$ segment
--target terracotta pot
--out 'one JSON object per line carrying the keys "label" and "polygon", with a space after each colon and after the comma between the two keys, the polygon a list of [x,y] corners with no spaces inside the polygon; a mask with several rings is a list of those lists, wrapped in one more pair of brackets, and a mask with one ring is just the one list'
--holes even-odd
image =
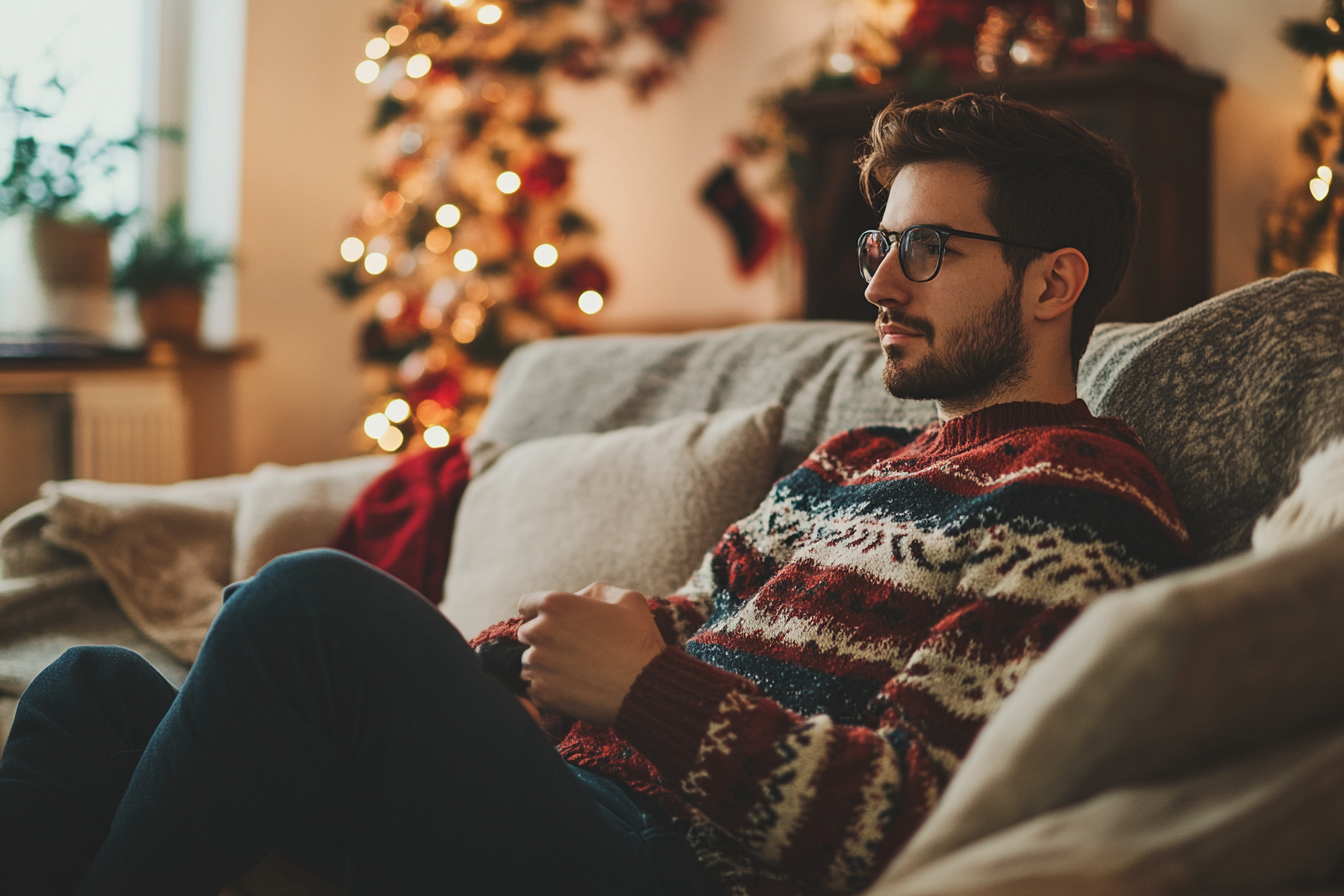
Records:
{"label": "terracotta pot", "polygon": [[109,246],[110,232],[105,226],[92,222],[73,223],[50,217],[35,216],[32,223],[32,245],[34,257],[42,283],[50,288],[70,287],[106,289],[110,285],[111,267]]}
{"label": "terracotta pot", "polygon": [[146,342],[165,341],[187,345],[197,344],[204,296],[199,288],[179,286],[168,286],[153,292],[139,295],[137,300],[139,314]]}

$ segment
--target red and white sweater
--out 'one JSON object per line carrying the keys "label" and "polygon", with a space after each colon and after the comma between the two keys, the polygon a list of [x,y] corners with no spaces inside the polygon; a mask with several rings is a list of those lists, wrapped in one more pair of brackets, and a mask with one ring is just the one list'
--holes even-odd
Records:
{"label": "red and white sweater", "polygon": [[[828,440],[797,470],[777,483],[759,509],[730,528],[679,595],[650,600],[669,647],[638,676],[611,729],[575,721],[563,732],[558,748],[564,758],[653,796],[672,814],[707,866],[735,893],[855,892],[870,883],[927,817],[985,721],[1063,629],[1096,597],[1180,566],[1191,556],[1189,542],[1168,488],[1131,429],[1116,418],[1094,418],[1081,400],[1065,405],[1022,403],[999,405],[916,432],[885,427],[855,429]],[[477,643],[513,635],[517,619],[483,632]]]}

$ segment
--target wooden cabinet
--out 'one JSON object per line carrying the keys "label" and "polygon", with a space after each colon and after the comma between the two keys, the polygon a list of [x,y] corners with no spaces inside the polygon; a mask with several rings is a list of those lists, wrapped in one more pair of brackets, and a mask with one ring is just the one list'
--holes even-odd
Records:
{"label": "wooden cabinet", "polygon": [[[1157,62],[1089,66],[1015,75],[996,82],[970,76],[938,85],[904,86],[899,92],[911,104],[967,92],[1001,92],[1043,108],[1065,112],[1090,129],[1117,142],[1127,152],[1138,177],[1142,206],[1137,250],[1118,295],[1103,314],[1102,320],[1153,321],[1195,304],[1210,296],[1211,113],[1213,101],[1224,86],[1220,78]],[[875,115],[886,105],[892,94],[879,90],[822,91],[792,98],[784,103],[787,116],[807,141],[798,213],[805,259],[805,316],[810,319],[873,320],[874,310],[863,298],[864,285],[857,271],[855,245],[859,233],[876,225],[880,215],[868,207],[861,194],[854,159]]]}

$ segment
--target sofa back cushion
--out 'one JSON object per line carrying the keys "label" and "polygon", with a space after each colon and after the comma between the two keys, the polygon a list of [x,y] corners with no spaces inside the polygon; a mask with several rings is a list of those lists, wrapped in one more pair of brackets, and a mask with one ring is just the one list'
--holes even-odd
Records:
{"label": "sofa back cushion", "polygon": [[1110,324],[1099,327],[1080,366],[1079,391],[1095,414],[1120,416],[1140,434],[1155,464],[1166,475],[1201,560],[1247,549],[1256,517],[1272,510],[1293,488],[1302,462],[1344,431],[1344,281],[1332,274],[1303,270],[1278,279],[1260,281],[1209,300],[1159,323],[1148,324]]}

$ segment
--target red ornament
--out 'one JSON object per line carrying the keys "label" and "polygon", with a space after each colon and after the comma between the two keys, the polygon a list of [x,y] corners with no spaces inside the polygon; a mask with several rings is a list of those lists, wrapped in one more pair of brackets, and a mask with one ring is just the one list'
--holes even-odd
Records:
{"label": "red ornament", "polygon": [[604,266],[594,258],[586,257],[573,262],[562,272],[557,280],[561,286],[577,293],[593,290],[603,294],[610,288],[610,277]]}
{"label": "red ornament", "polygon": [[432,399],[444,408],[457,407],[462,397],[462,386],[457,377],[446,368],[435,372],[427,372],[406,388],[407,399],[413,408],[418,406],[423,400]]}
{"label": "red ornament", "polygon": [[542,200],[552,197],[567,184],[572,162],[570,158],[550,151],[540,156],[521,172],[521,192],[530,198]]}

